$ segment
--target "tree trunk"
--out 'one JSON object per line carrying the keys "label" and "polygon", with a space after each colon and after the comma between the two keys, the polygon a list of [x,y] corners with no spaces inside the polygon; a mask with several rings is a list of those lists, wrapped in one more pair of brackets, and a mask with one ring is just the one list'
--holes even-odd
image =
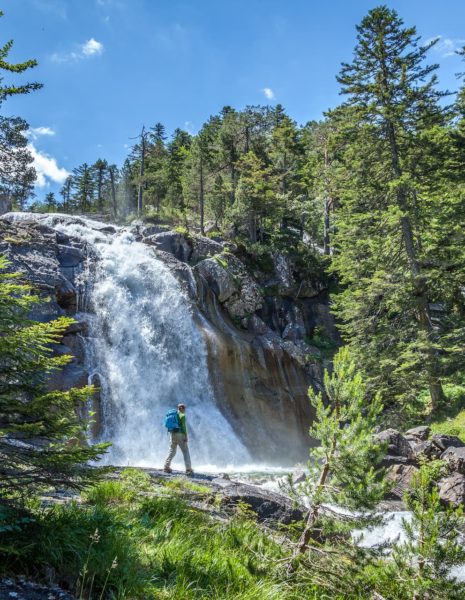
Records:
{"label": "tree trunk", "polygon": [[97,187],[98,185],[97,194],[97,200],[99,211],[101,214],[103,210],[102,191],[103,176],[103,172],[102,168],[98,168],[98,178]]}
{"label": "tree trunk", "polygon": [[203,236],[205,234],[204,229],[204,184],[203,161],[202,154],[200,157],[200,183],[199,198],[200,220],[200,231]]}
{"label": "tree trunk", "polygon": [[139,175],[138,192],[137,213],[139,217],[142,213],[143,205],[143,180],[145,165],[145,127],[143,126],[141,133],[141,149],[140,168]]}
{"label": "tree trunk", "polygon": [[116,193],[115,186],[114,173],[114,169],[110,167],[109,171],[111,188],[112,203],[113,213],[113,218],[116,219],[117,217],[117,212]]}
{"label": "tree trunk", "polygon": [[[321,503],[317,503],[312,506],[307,515],[305,527],[290,561],[287,568],[288,574],[292,574],[296,569],[295,560],[307,550],[319,513],[321,507]],[[328,460],[323,468],[315,490],[315,494],[316,496],[325,484],[330,472],[330,465]]]}
{"label": "tree trunk", "polygon": [[[417,258],[411,221],[408,214],[407,192],[402,184],[397,190],[397,203],[399,208],[403,213],[400,220],[405,248],[415,292],[415,300],[419,323],[431,342],[434,332],[428,304],[428,289],[426,281],[421,275],[420,268]],[[435,349],[431,347],[428,351],[428,360],[426,366],[428,374],[428,382],[433,412],[444,399],[444,394],[438,371],[438,358]],[[391,153],[391,161],[395,176],[400,179],[402,175],[394,126],[392,122],[387,121]]]}
{"label": "tree trunk", "polygon": [[324,176],[325,188],[324,211],[324,232],[323,247],[325,255],[331,255],[330,234],[330,220],[331,200],[329,192],[329,184],[328,180],[327,171],[329,164],[328,151],[325,146],[324,153],[324,166],[325,172]]}

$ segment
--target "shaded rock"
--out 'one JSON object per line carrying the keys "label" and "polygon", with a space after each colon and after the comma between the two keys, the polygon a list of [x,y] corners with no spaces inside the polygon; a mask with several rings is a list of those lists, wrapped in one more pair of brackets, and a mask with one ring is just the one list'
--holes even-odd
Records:
{"label": "shaded rock", "polygon": [[407,430],[404,435],[406,439],[410,440],[425,441],[428,439],[431,432],[431,428],[427,426],[420,426]]}
{"label": "shaded rock", "polygon": [[8,197],[4,196],[0,196],[0,215],[7,213],[12,210],[12,203],[10,199]]}
{"label": "shaded rock", "polygon": [[438,459],[442,452],[441,448],[437,445],[431,440],[427,440],[425,441],[421,441],[417,443],[412,443],[412,448],[415,459],[417,461],[423,457],[430,460]]}
{"label": "shaded rock", "polygon": [[68,280],[63,278],[61,282],[57,287],[55,292],[57,304],[64,309],[72,312],[76,312],[77,308],[77,295],[76,290],[73,284]]}
{"label": "shaded rock", "polygon": [[450,447],[454,447],[458,448],[461,447],[465,447],[465,443],[462,442],[458,437],[453,435],[439,434],[434,434],[431,436],[431,440],[444,451]]}
{"label": "shaded rock", "polygon": [[379,442],[387,446],[387,454],[391,456],[399,456],[409,458],[413,458],[413,451],[407,439],[398,431],[391,428],[374,435],[379,441]]}
{"label": "shaded rock", "polygon": [[246,484],[236,484],[225,487],[222,493],[222,505],[233,506],[242,503],[247,504],[253,512],[255,512],[259,521],[275,521],[286,524],[302,520],[304,516],[304,511],[298,508],[294,508],[290,500],[278,494],[271,492]]}
{"label": "shaded rock", "polygon": [[191,299],[195,301],[197,298],[197,283],[190,267],[186,263],[179,260],[171,254],[160,250],[155,250],[155,253],[158,258],[163,261],[180,283]]}
{"label": "shaded rock", "polygon": [[234,293],[238,291],[238,284],[233,277],[217,260],[210,258],[200,261],[194,268],[194,271],[204,278],[208,284],[222,303],[229,299]]}
{"label": "shaded rock", "polygon": [[380,467],[384,468],[388,468],[392,466],[399,465],[412,465],[414,461],[410,458],[399,456],[385,455],[380,463]]}
{"label": "shaded rock", "polygon": [[159,250],[174,255],[179,260],[183,262],[189,262],[192,252],[192,246],[185,236],[175,231],[167,231],[155,234],[145,237],[143,242],[154,246]]}
{"label": "shaded rock", "polygon": [[300,284],[296,286],[292,289],[292,295],[296,297],[301,299],[308,298],[314,298],[320,295],[328,287],[323,282],[316,280],[305,280]]}
{"label": "shaded rock", "polygon": [[75,268],[79,266],[84,260],[84,256],[82,251],[80,248],[73,246],[58,244],[57,247],[58,252],[57,256],[60,266],[68,268]]}
{"label": "shaded rock", "polygon": [[386,476],[388,481],[392,482],[392,487],[388,495],[388,498],[402,500],[405,492],[407,490],[414,475],[419,470],[414,465],[404,464],[396,464],[391,466],[387,469]]}
{"label": "shaded rock", "polygon": [[451,471],[457,472],[465,475],[465,447],[450,447],[441,455],[441,459],[445,461],[448,465]]}
{"label": "shaded rock", "polygon": [[438,488],[439,486],[439,496],[441,500],[446,503],[450,503],[455,506],[465,505],[465,475],[459,473],[455,473],[439,481]]}
{"label": "shaded rock", "polygon": [[194,264],[208,257],[212,257],[218,254],[221,254],[224,250],[224,246],[219,242],[209,238],[200,235],[196,235],[191,239],[192,245],[192,254],[189,260]]}

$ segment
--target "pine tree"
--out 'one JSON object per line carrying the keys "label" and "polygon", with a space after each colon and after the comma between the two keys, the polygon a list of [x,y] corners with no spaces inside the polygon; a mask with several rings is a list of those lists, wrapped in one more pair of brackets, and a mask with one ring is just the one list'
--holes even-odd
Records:
{"label": "pine tree", "polygon": [[[4,76],[3,72],[10,73],[20,74],[38,65],[37,61],[33,59],[25,61],[21,63],[14,63],[8,62],[8,56],[13,47],[14,41],[9,39],[0,49],[0,106],[5,99],[10,96],[20,94],[26,94],[39,89],[44,86],[41,83],[33,82],[20,85],[10,84],[3,84]],[[0,18],[5,14],[0,10]]]}
{"label": "pine tree", "polygon": [[108,165],[107,161],[99,158],[92,166],[95,181],[94,185],[97,192],[97,208],[99,212],[103,212],[105,200],[104,195],[105,187],[108,180]]}
{"label": "pine tree", "polygon": [[62,318],[46,323],[36,322],[28,318],[28,312],[40,300],[31,293],[31,286],[21,281],[18,274],[4,272],[9,265],[4,258],[0,257],[0,385],[0,501],[13,501],[39,491],[45,486],[66,486],[78,488],[97,475],[97,471],[88,466],[88,461],[97,459],[108,445],[89,446],[83,441],[84,427],[77,415],[93,391],[90,387],[65,391],[47,391],[47,384],[50,374],[65,365],[72,358],[68,356],[53,356],[51,345],[58,343],[73,319]]}
{"label": "pine tree", "polygon": [[395,579],[401,582],[400,590],[405,596],[420,600],[431,598],[457,599],[462,596],[463,586],[452,577],[450,572],[453,567],[465,565],[465,549],[460,539],[460,532],[465,523],[462,507],[455,508],[442,506],[435,481],[443,468],[439,460],[422,466],[412,479],[409,490],[405,493],[405,501],[412,518],[403,520],[403,529],[407,540],[393,548],[393,569]]}
{"label": "pine tree", "polygon": [[396,12],[384,6],[372,10],[357,28],[357,43],[352,64],[343,64],[339,79],[342,93],[348,95],[352,127],[346,127],[346,134],[352,137],[344,155],[349,181],[337,219],[336,254],[333,265],[347,289],[337,302],[337,312],[344,322],[343,329],[358,352],[375,385],[380,385],[387,394],[403,399],[404,403],[412,402],[424,383],[428,386],[433,408],[443,401],[440,356],[438,349],[438,331],[433,323],[430,306],[434,299],[434,293],[421,259],[426,223],[422,220],[419,193],[422,169],[422,135],[428,130],[444,123],[443,112],[438,103],[441,94],[436,90],[435,65],[423,66],[424,57],[435,41],[420,47],[415,28],[405,28]]}
{"label": "pine tree", "polygon": [[83,213],[91,211],[94,207],[95,183],[92,167],[86,163],[84,163],[72,170],[72,199],[74,204],[79,211]]}
{"label": "pine tree", "polygon": [[367,521],[369,516],[367,511],[374,508],[382,499],[387,489],[382,472],[378,467],[383,452],[373,435],[382,407],[380,396],[376,395],[374,399],[369,398],[365,384],[350,355],[348,347],[343,347],[334,358],[332,375],[325,371],[324,386],[326,398],[309,390],[310,401],[316,412],[315,420],[310,429],[310,436],[319,441],[319,446],[310,450],[309,474],[301,490],[310,501],[310,508],[307,515],[304,529],[297,545],[290,564],[290,571],[294,570],[297,558],[306,552],[311,540],[316,538],[321,521],[322,504],[330,504],[353,511],[363,509]]}

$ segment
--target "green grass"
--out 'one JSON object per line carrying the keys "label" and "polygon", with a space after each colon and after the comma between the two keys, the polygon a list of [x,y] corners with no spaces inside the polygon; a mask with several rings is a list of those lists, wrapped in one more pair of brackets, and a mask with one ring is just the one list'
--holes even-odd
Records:
{"label": "green grass", "polygon": [[429,421],[429,425],[434,433],[440,433],[458,436],[461,440],[465,442],[465,385],[445,383],[444,390],[447,400],[445,404]]}
{"label": "green grass", "polygon": [[181,495],[186,491],[198,492],[200,501],[209,488],[186,480],[164,485],[172,494],[152,496],[146,492],[152,484],[148,475],[128,469],[120,479],[104,481],[90,489],[84,495],[84,505],[74,502],[45,509],[36,507],[32,510],[32,520],[14,531],[4,528],[0,554],[0,563],[4,573],[23,573],[36,577],[52,569],[59,584],[72,589],[79,599],[98,598],[103,592],[105,598],[122,599],[150,598],[179,599],[203,598],[265,600],[297,599],[274,564],[274,559],[282,558],[284,552],[281,546],[244,513],[239,510],[231,519],[217,521],[208,512],[192,508]]}

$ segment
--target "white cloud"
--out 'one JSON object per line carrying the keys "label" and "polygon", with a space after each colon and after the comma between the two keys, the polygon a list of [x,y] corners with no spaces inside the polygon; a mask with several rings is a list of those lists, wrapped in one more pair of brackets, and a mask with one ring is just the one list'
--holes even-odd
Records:
{"label": "white cloud", "polygon": [[40,136],[53,136],[55,135],[55,131],[51,128],[47,126],[39,126],[41,127],[31,128],[29,131],[29,135],[32,139],[36,139]]}
{"label": "white cloud", "polygon": [[104,45],[93,38],[90,39],[78,46],[77,50],[69,53],[55,53],[51,55],[51,60],[58,63],[69,62],[76,62],[83,59],[87,59],[92,57],[101,55],[104,50]]}
{"label": "white cloud", "polygon": [[32,155],[34,160],[33,165],[37,173],[36,187],[46,187],[50,181],[57,183],[63,183],[70,174],[66,169],[58,166],[56,159],[38,150],[31,141],[27,146]]}
{"label": "white cloud", "polygon": [[100,55],[103,51],[103,43],[99,42],[93,38],[88,39],[81,47],[81,51],[83,56],[88,57],[95,55]]}
{"label": "white cloud", "polygon": [[443,57],[447,57],[454,56],[457,50],[459,50],[463,47],[465,43],[465,39],[457,39],[445,38],[441,36],[435,36],[437,37],[428,39],[425,43],[427,44],[431,42],[435,39],[439,40],[433,47],[434,51],[438,53]]}
{"label": "white cloud", "polygon": [[274,93],[272,89],[268,87],[266,87],[262,89],[262,91],[267,99],[269,100],[273,100],[275,97]]}

